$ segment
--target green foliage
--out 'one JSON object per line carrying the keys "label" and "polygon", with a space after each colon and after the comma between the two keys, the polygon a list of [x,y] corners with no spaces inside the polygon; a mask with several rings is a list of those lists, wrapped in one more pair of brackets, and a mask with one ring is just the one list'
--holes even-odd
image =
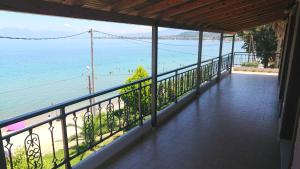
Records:
{"label": "green foliage", "polygon": [[258,67],[259,66],[259,62],[245,62],[241,64],[241,66],[248,67]]}
{"label": "green foliage", "polygon": [[247,50],[248,53],[249,51],[250,38],[252,35],[255,45],[255,50],[257,54],[258,57],[261,58],[262,62],[266,68],[270,59],[275,59],[271,57],[273,57],[276,50],[277,44],[275,32],[272,26],[270,25],[266,25],[259,27],[255,28],[245,31],[240,32],[239,35],[240,36],[244,39],[245,44],[244,42],[243,48]]}
{"label": "green foliage", "polygon": [[265,25],[255,28],[253,28],[249,30],[240,32],[239,35],[243,38],[244,42],[243,48],[247,50],[248,53],[249,51],[250,38],[252,35],[255,46],[255,52],[257,53],[257,57],[260,58],[265,68],[267,68],[269,63],[269,61],[275,60],[274,56],[277,48],[277,40],[275,32],[272,26],[270,25]]}
{"label": "green foliage", "polygon": [[[139,84],[135,84],[121,89],[119,92],[121,94],[121,98],[125,104],[124,111],[131,112],[131,113],[139,111],[138,110],[138,92]],[[150,104],[151,95],[150,94],[150,84],[151,84],[150,80],[146,80],[146,81],[141,82],[141,104],[142,110],[145,116],[148,112],[148,108]],[[138,66],[136,70],[134,71],[133,75],[128,78],[125,82],[125,84],[131,83],[145,78],[149,77],[148,73],[142,66]],[[139,114],[137,113],[136,113],[129,117],[133,118]],[[128,120],[132,120],[134,119],[130,119]]]}
{"label": "green foliage", "polygon": [[[20,148],[16,149],[12,154],[13,158],[12,163],[14,167],[14,168],[19,169],[27,168],[27,163],[26,158],[25,151]],[[9,169],[10,167],[10,163],[8,159],[7,158],[7,163]]]}

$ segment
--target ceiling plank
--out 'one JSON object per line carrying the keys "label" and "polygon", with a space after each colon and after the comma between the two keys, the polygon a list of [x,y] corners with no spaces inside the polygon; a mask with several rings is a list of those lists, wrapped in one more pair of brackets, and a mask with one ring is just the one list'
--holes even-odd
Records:
{"label": "ceiling plank", "polygon": [[232,27],[234,29],[235,26],[242,26],[243,28],[244,24],[246,24],[250,22],[255,22],[260,23],[260,22],[273,18],[271,19],[275,19],[277,18],[279,20],[283,18],[283,15],[281,13],[276,12],[272,13],[261,13],[254,15],[250,17],[244,18],[243,20],[239,20],[238,22],[227,23],[229,22],[223,23],[217,23],[214,25],[223,25],[225,27]]}
{"label": "ceiling plank", "polygon": [[156,13],[167,9],[176,6],[180,5],[184,3],[188,2],[188,0],[162,0],[158,2],[150,5],[133,13],[130,14],[135,15],[139,15],[146,16],[151,15]]}
{"label": "ceiling plank", "polygon": [[213,3],[221,1],[222,0],[198,0],[190,2],[189,2],[176,7],[174,7],[161,13],[154,17],[157,18],[161,18],[172,19],[171,17],[182,14],[183,13],[188,12],[197,8],[199,8],[210,4]]}
{"label": "ceiling plank", "polygon": [[231,28],[235,30],[236,31],[247,30],[247,29],[263,25],[271,23],[277,21],[281,20],[283,19],[278,19],[278,17],[273,17],[271,16],[267,18],[259,21],[260,22],[254,21],[247,21],[249,22],[242,24],[244,25],[239,24],[235,25],[231,25]]}
{"label": "ceiling plank", "polygon": [[[207,21],[215,18],[221,19],[222,18],[227,18],[227,17],[240,15],[246,13],[252,12],[253,10],[257,10],[260,8],[270,7],[270,3],[267,3],[260,0],[254,0],[248,3],[245,3],[245,1],[237,4],[234,4],[234,7],[232,7],[226,6],[217,10],[212,10],[206,13],[204,13],[193,18],[190,18],[189,24],[192,24],[201,20]],[[275,4],[277,2],[283,2],[280,0],[274,0]],[[259,4],[259,8],[258,6]]]}
{"label": "ceiling plank", "polygon": [[201,8],[197,8],[191,11],[177,16],[173,18],[174,20],[172,21],[181,22],[185,22],[183,21],[188,20],[195,17],[216,9],[221,8],[224,6],[228,6],[228,7],[232,6],[237,3],[245,1],[243,0],[221,0],[223,1],[213,3],[202,7]]}
{"label": "ceiling plank", "polygon": [[188,22],[191,25],[193,25],[198,22],[210,22],[210,23],[214,22],[227,21],[231,22],[233,20],[238,20],[244,16],[250,15],[254,13],[254,14],[258,12],[265,11],[274,12],[272,11],[277,10],[283,12],[284,8],[284,2],[280,1],[278,1],[279,3],[274,4],[276,5],[266,4],[262,4],[261,3],[260,8],[250,8],[246,10],[234,11],[236,12],[232,11],[231,10],[230,15],[222,15],[215,17],[210,17],[202,18],[200,17],[196,19],[192,20]]}
{"label": "ceiling plank", "polygon": [[[264,10],[260,10],[250,13],[238,15],[234,17],[231,17],[225,18],[221,20],[217,20],[208,22],[208,23],[221,25],[224,24],[232,24],[242,22],[250,18],[256,18],[258,21],[260,17],[258,16],[269,15],[267,14],[276,16],[274,17],[279,17],[283,15],[283,13],[280,9],[279,11],[278,8],[282,8],[280,6],[276,8],[269,8]],[[276,15],[273,14],[277,13],[276,14]],[[204,25],[200,24],[201,25],[203,26]],[[280,14],[282,15],[277,15]]]}
{"label": "ceiling plank", "polygon": [[138,5],[142,4],[146,2],[146,0],[120,0],[115,3],[113,4],[112,5],[111,11],[122,12],[122,11],[130,9],[136,7]]}

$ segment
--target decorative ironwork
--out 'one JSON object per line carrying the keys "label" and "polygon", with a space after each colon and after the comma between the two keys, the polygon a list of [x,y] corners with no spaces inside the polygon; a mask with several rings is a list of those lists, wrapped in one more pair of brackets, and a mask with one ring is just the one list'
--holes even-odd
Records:
{"label": "decorative ironwork", "polygon": [[159,106],[157,107],[161,108],[163,105],[164,91],[163,87],[164,87],[161,81],[158,86],[157,95],[158,100],[158,104]]}
{"label": "decorative ironwork", "polygon": [[183,94],[184,90],[184,77],[182,73],[180,76],[180,86],[179,95],[181,96]]}
{"label": "decorative ironwork", "polygon": [[32,133],[32,130],[29,130],[29,135],[25,138],[24,143],[25,147],[26,157],[28,168],[29,169],[33,168],[34,169],[42,169],[43,167],[42,153],[41,151],[40,140],[38,135],[34,133]]}
{"label": "decorative ironwork", "polygon": [[100,141],[102,141],[102,134],[103,136],[102,129],[102,108],[101,104],[102,103],[98,104],[99,119],[99,127],[98,125],[99,129]]}
{"label": "decorative ironwork", "polygon": [[79,145],[78,134],[78,130],[77,121],[78,117],[77,117],[75,112],[73,113],[73,117],[75,132],[75,136],[76,144],[76,148],[77,154],[79,151]]}
{"label": "decorative ironwork", "polygon": [[187,81],[186,82],[186,90],[187,92],[190,88],[190,72],[189,70],[186,74]]}
{"label": "decorative ironwork", "polygon": [[114,107],[113,103],[110,102],[107,106],[106,108],[107,114],[107,126],[109,129],[111,133],[113,131],[115,126],[114,117]]}
{"label": "decorative ironwork", "polygon": [[49,128],[48,129],[50,132],[51,137],[52,149],[53,157],[52,162],[54,167],[58,166],[57,165],[58,158],[57,160],[56,155],[54,141],[54,136],[53,135],[54,127],[52,123],[52,121],[50,121],[49,124]]}
{"label": "decorative ironwork", "polygon": [[13,169],[12,153],[11,149],[13,145],[14,144],[10,143],[10,138],[7,138],[6,141],[6,143],[4,147],[7,149],[9,158],[10,168]]}
{"label": "decorative ironwork", "polygon": [[84,130],[85,142],[89,144],[93,143],[94,141],[94,130],[93,113],[91,111],[87,110],[87,111],[84,115]]}

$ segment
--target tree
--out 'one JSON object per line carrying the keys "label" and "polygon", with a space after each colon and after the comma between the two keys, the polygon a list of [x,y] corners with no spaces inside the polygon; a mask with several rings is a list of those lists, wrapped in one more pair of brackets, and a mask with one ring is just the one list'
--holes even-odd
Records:
{"label": "tree", "polygon": [[[119,94],[121,94],[121,98],[124,103],[124,112],[130,113],[131,114],[128,120],[126,121],[131,121],[138,117],[138,116],[140,112],[138,112],[138,105],[139,89],[139,84],[137,83],[138,84],[131,85],[124,88],[120,89]],[[141,104],[142,112],[144,116],[148,114],[150,109],[150,98],[151,100],[150,91],[150,80],[146,80],[140,83],[141,87]],[[149,75],[145,68],[141,66],[138,66],[134,72],[132,76],[128,77],[128,78],[125,82],[125,84],[128,84],[149,77]]]}
{"label": "tree", "polygon": [[254,43],[254,48],[256,52],[258,58],[260,58],[262,63],[264,66],[264,68],[267,68],[269,64],[269,61],[275,61],[275,54],[277,47],[277,40],[275,32],[272,26],[270,25],[263,25],[263,26],[240,32],[239,34],[243,39],[245,43],[244,42],[243,48],[247,50],[248,53],[249,51],[250,38],[252,35]]}

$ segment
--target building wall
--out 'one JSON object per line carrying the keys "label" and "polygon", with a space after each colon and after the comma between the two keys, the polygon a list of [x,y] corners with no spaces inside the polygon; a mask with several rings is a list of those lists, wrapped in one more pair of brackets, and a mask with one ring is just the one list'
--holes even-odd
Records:
{"label": "building wall", "polygon": [[[299,128],[300,124],[300,118],[298,118],[298,122],[296,123],[298,123],[297,134],[295,143],[294,148],[293,160],[291,169],[300,169],[300,126]],[[300,111],[299,107],[300,109],[300,105],[298,107],[298,117],[299,115]],[[298,103],[300,104],[300,102]]]}

